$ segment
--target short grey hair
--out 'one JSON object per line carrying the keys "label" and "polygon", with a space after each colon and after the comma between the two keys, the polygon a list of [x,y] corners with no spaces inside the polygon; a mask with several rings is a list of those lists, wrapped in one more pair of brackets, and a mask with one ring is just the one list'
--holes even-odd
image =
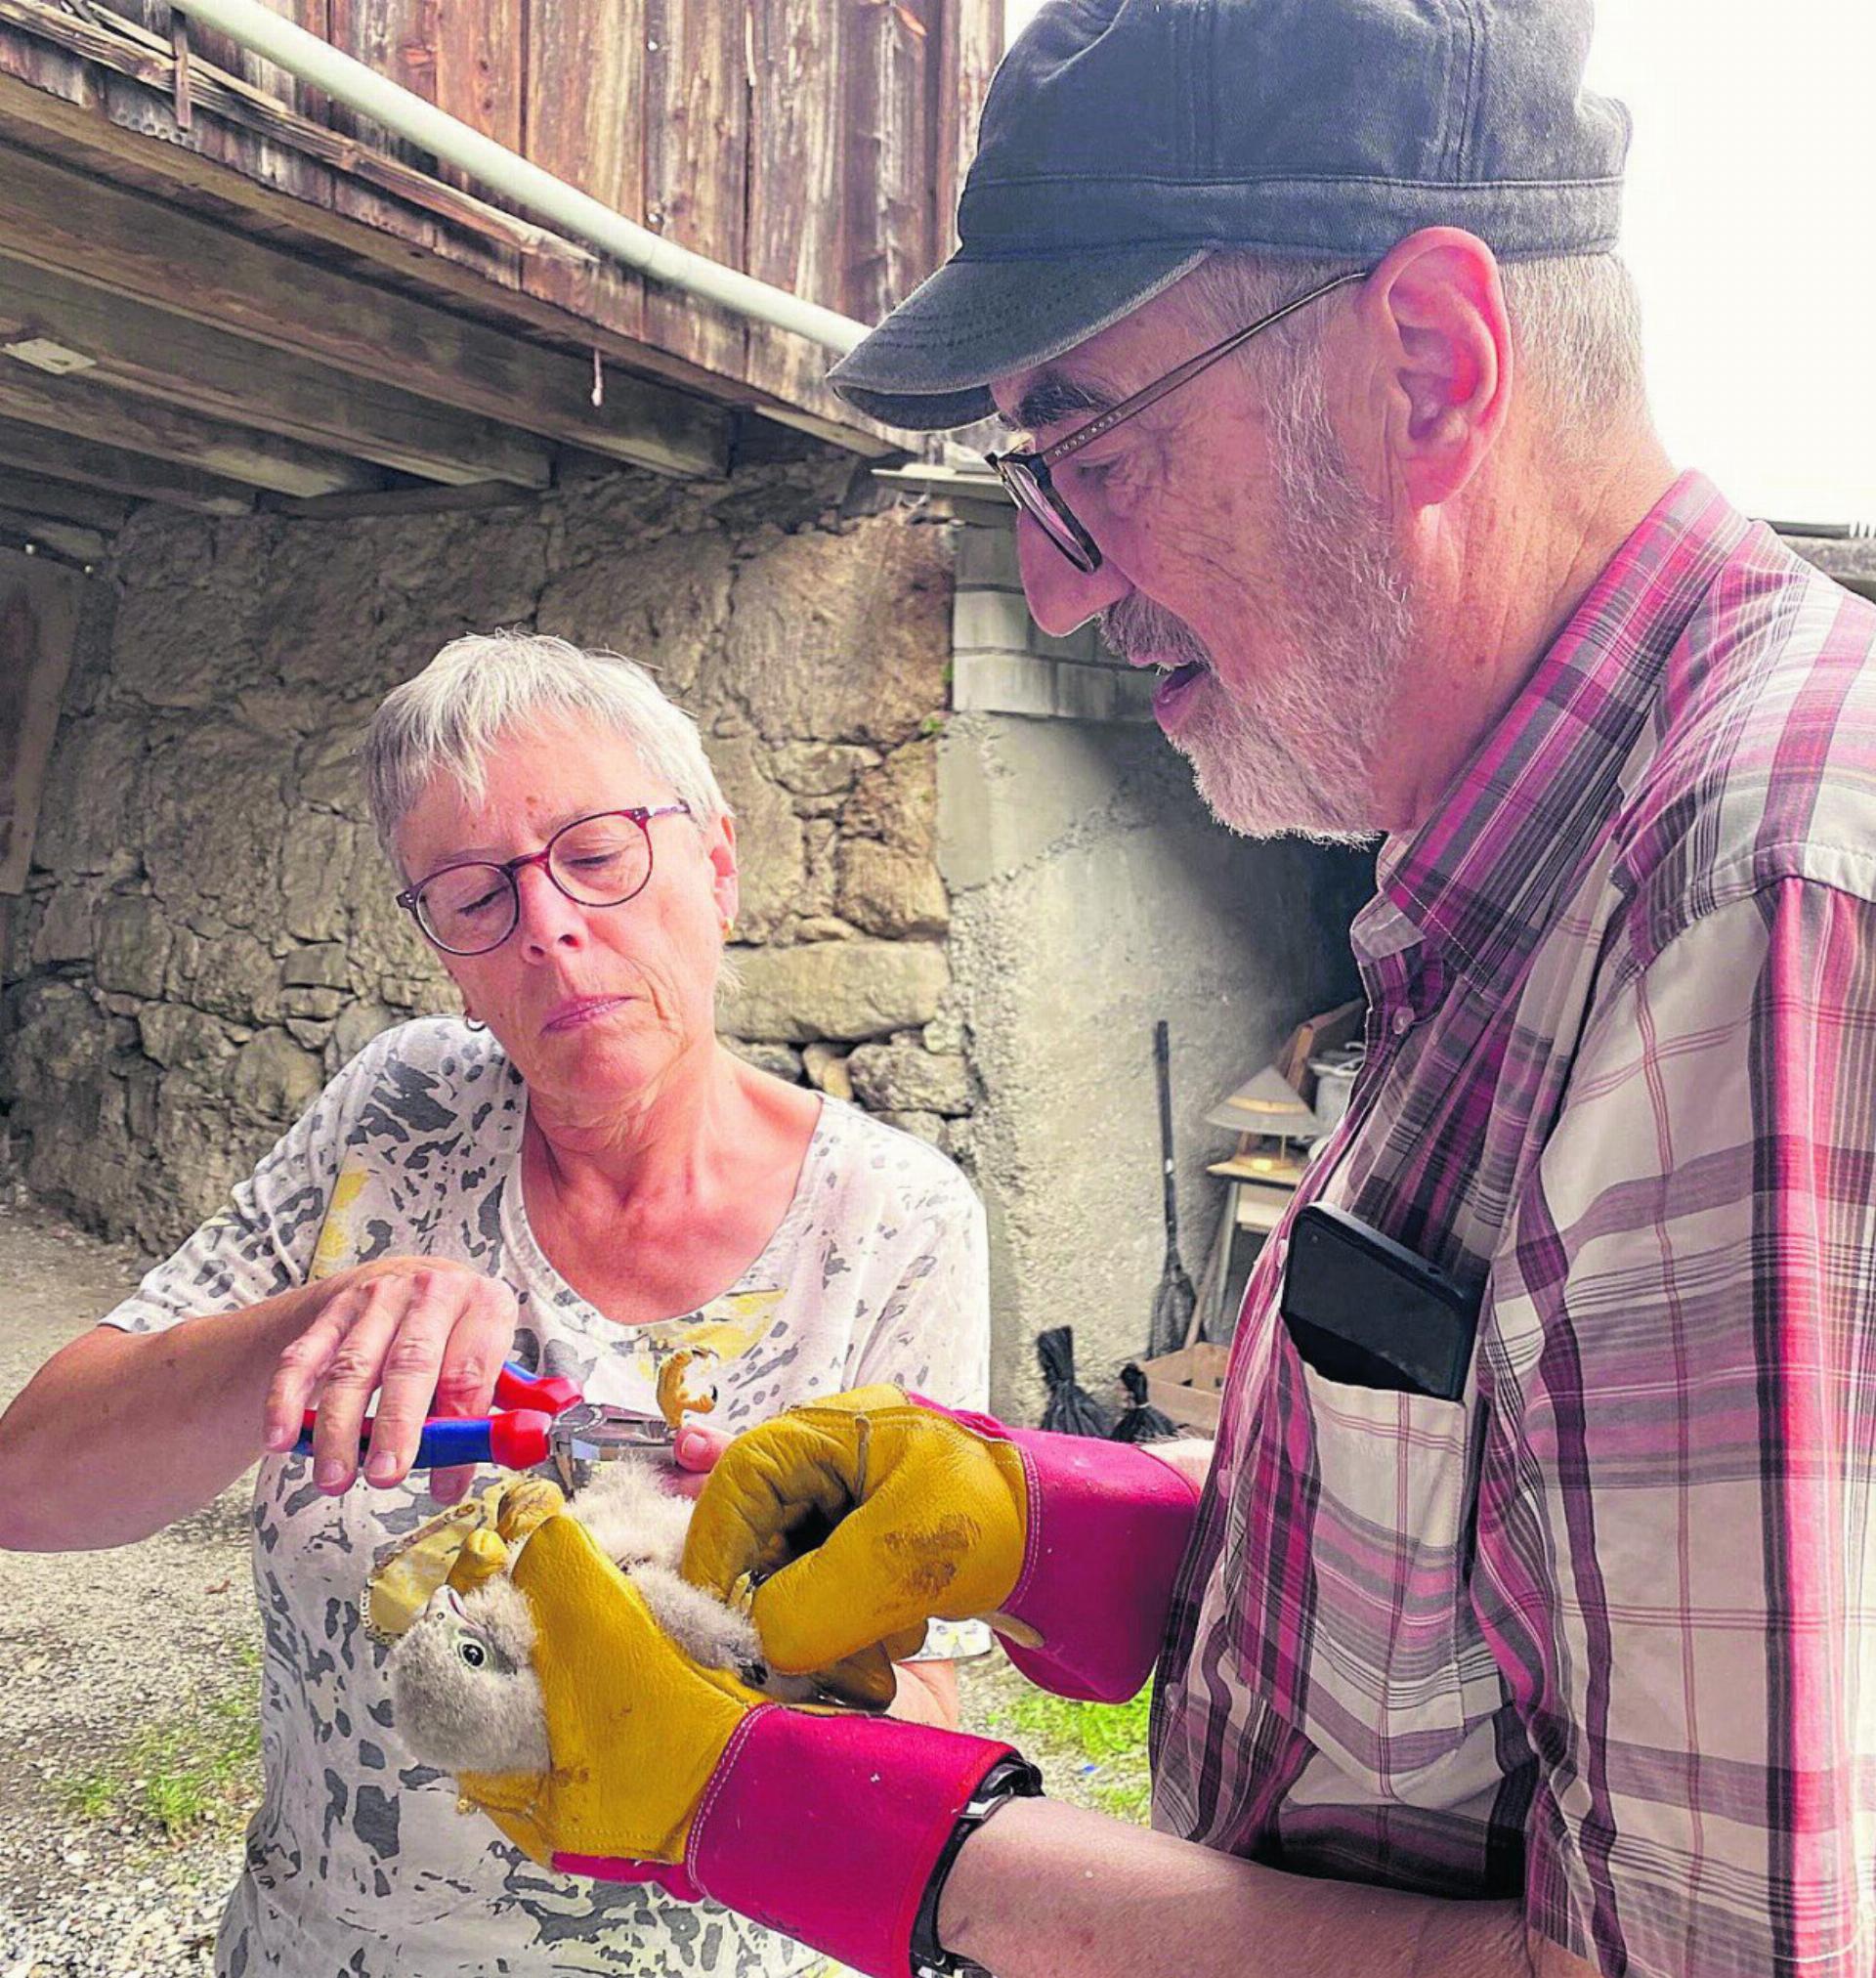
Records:
{"label": "short grey hair", "polygon": [[372,819],[381,843],[396,866],[395,832],[422,792],[439,773],[447,774],[473,796],[484,793],[486,759],[502,736],[561,720],[578,720],[627,740],[648,771],[661,779],[690,807],[693,824],[702,832],[729,811],[693,718],[668,700],[643,666],[614,653],[585,650],[557,637],[514,629],[452,639],[421,671],[393,690],[376,710],[360,758]]}
{"label": "short grey hair", "polygon": [[[1647,416],[1640,306],[1630,271],[1616,254],[1607,252],[1500,262],[1500,276],[1522,375],[1542,406],[1556,454],[1570,465],[1593,460],[1614,427]],[[1361,272],[1362,263],[1340,259],[1291,259],[1230,249],[1213,254],[1184,284],[1205,319],[1206,330],[1220,336],[1342,275]],[[1288,351],[1292,361],[1318,346],[1322,315],[1314,309],[1301,312],[1247,347],[1245,356],[1255,362],[1262,352]]]}

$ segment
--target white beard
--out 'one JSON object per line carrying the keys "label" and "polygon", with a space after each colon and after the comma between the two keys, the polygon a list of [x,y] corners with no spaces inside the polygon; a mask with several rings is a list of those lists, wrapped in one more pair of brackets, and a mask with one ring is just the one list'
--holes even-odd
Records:
{"label": "white beard", "polygon": [[1340,457],[1316,367],[1306,360],[1273,394],[1267,425],[1278,486],[1273,546],[1279,577],[1274,595],[1249,601],[1266,619],[1262,645],[1280,657],[1244,685],[1227,687],[1196,634],[1170,613],[1135,593],[1102,615],[1102,632],[1112,649],[1205,663],[1209,672],[1188,691],[1204,697],[1204,712],[1175,743],[1193,763],[1196,787],[1220,823],[1256,838],[1294,835],[1330,842],[1353,843],[1376,834],[1373,769],[1386,734],[1396,680],[1415,640],[1415,614],[1382,519]]}

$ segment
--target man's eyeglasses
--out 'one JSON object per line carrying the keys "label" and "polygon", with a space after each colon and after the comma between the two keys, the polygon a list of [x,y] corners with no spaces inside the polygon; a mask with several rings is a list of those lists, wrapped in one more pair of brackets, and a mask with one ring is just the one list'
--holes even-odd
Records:
{"label": "man's eyeglasses", "polygon": [[621,905],[643,890],[653,873],[653,852],[649,824],[653,819],[675,814],[692,815],[689,804],[681,802],[605,812],[576,819],[558,830],[541,850],[503,862],[466,861],[441,869],[396,896],[397,904],[410,913],[421,932],[438,948],[457,956],[481,955],[501,945],[519,923],[518,874],[529,866],[542,866],[555,887],[576,904],[599,908]]}
{"label": "man's eyeglasses", "polygon": [[985,456],[1015,503],[1041,527],[1047,538],[1078,570],[1089,575],[1101,569],[1101,550],[1053,484],[1051,467],[1111,431],[1120,423],[1152,406],[1274,324],[1339,287],[1365,280],[1372,271],[1364,269],[1342,275],[1300,296],[1202,352],[1041,452],[1022,450]]}

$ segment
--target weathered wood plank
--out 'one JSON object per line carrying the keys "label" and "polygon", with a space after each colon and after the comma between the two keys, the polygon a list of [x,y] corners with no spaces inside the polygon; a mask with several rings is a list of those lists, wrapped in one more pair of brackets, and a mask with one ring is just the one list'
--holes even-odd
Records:
{"label": "weathered wood plank", "polygon": [[590,406],[590,365],[376,287],[195,218],[177,207],[132,194],[22,153],[0,151],[0,255],[70,275],[108,290],[473,413],[660,471],[705,478],[724,471],[728,416],[706,401],[613,370],[603,407]]}
{"label": "weathered wood plank", "polygon": [[[193,20],[189,21],[190,41],[196,58],[239,78],[291,110],[318,123],[329,120],[329,103],[325,96],[234,39]],[[323,39],[329,35],[328,0],[263,0],[275,12]],[[187,6],[175,9],[187,20]]]}
{"label": "weathered wood plank", "polygon": [[[557,244],[564,259],[551,263],[552,237],[468,201],[474,233],[446,228],[431,246],[420,240],[417,215],[388,204],[372,224],[282,197],[241,172],[217,167],[169,134],[159,139],[109,123],[89,108],[84,64],[61,55],[64,68],[21,83],[11,70],[26,65],[4,22],[31,13],[38,33],[48,21],[74,26],[74,17],[51,13],[43,0],[0,0],[0,133],[163,196],[178,198],[251,232],[306,241],[383,271],[381,280],[493,320],[518,321],[577,348],[596,348],[640,369],[731,403],[754,405],[785,421],[870,455],[892,450],[896,441],[838,404],[818,382],[826,359],[804,345],[795,351],[784,377],[746,360],[715,371],[677,348],[647,340],[631,315],[637,304],[630,277],[598,272],[576,296],[566,271],[582,259],[566,241]],[[335,170],[368,172],[387,186],[407,168],[320,131],[306,143],[328,146]],[[247,108],[257,134],[285,145],[300,142],[277,109]],[[167,45],[134,60],[153,64],[147,86],[167,91]],[[495,223],[512,227],[525,251],[511,259],[494,250]],[[201,130],[215,78],[197,68],[195,127]],[[432,207],[462,196],[431,180],[419,181]],[[127,61],[120,37],[110,36],[110,61]],[[766,1],[753,14],[759,29],[769,9]],[[789,185],[789,196],[799,196],[799,178]]]}
{"label": "weathered wood plank", "polygon": [[[745,266],[749,89],[746,9],[716,0],[644,0],[645,57],[643,215],[646,226],[689,248],[731,267]],[[646,282],[644,317],[645,336],[717,371],[740,377],[746,359],[746,324],[742,319],[656,282]]]}
{"label": "weathered wood plank", "polygon": [[389,488],[379,491],[300,498],[265,494],[258,497],[257,506],[264,512],[308,519],[330,519],[451,512],[473,512],[530,503],[535,498],[532,492],[508,484],[491,482],[460,486],[426,485]]}
{"label": "weathered wood plank", "polygon": [[85,580],[79,572],[9,549],[0,550],[0,894],[19,894],[29,868],[38,811],[63,692],[72,657]]}
{"label": "weathered wood plank", "polygon": [[355,459],[88,382],[83,374],[57,378],[9,361],[0,367],[0,416],[51,429],[58,433],[192,467],[221,478],[290,494],[309,495],[383,485],[378,470]]}
{"label": "weathered wood plank", "polygon": [[552,450],[532,436],[18,262],[0,260],[0,343],[44,336],[92,362],[73,377],[345,453],[426,479],[459,484],[494,480],[541,489],[552,482]]}
{"label": "weathered wood plank", "polygon": [[[419,251],[407,236],[287,198],[187,149],[128,131],[60,92],[23,81],[7,69],[8,59],[21,44],[5,29],[6,11],[22,0],[0,0],[0,142],[29,146],[86,173],[104,177],[276,241],[293,240],[375,274],[404,292],[473,313],[482,321],[518,322],[573,348],[600,347],[607,356],[684,389],[738,403],[753,397],[744,385],[613,326],[605,317],[583,320],[557,301],[559,270],[598,259],[562,240],[560,253],[528,256],[525,266],[539,289],[503,275],[493,259]],[[85,65],[73,58],[66,65],[77,76]],[[609,292],[602,282],[593,291],[600,298]]]}
{"label": "weathered wood plank", "polygon": [[[0,34],[0,75],[57,100],[61,104],[97,117],[104,109],[104,76],[88,66],[65,46],[11,33]],[[12,17],[0,15],[0,21],[10,21]]]}
{"label": "weathered wood plank", "polygon": [[[513,274],[515,250],[590,261],[589,250],[441,182],[435,176],[298,115],[244,82],[198,61],[191,66],[196,116],[188,132],[177,129],[170,102],[174,64],[168,41],[126,17],[82,18],[56,11],[43,0],[0,0],[0,25],[21,28],[54,55],[64,51],[143,87],[103,101],[103,108],[117,127],[202,158],[209,144],[207,111],[232,122],[262,146],[276,145],[324,161],[347,183],[355,179],[394,195],[381,224],[400,232],[409,260],[409,242],[441,253],[474,253]],[[0,36],[0,68],[12,75],[44,64],[15,60],[19,43]],[[72,101],[70,77],[48,68],[49,80],[35,84]],[[247,151],[229,158],[243,179],[263,181]],[[469,245],[435,231],[426,215],[445,220]],[[212,160],[210,174],[194,183],[213,187]],[[31,121],[31,109],[21,105],[19,114]]]}
{"label": "weathered wood plank", "polygon": [[[478,0],[474,6],[435,6],[436,101],[443,109],[513,150],[522,150],[526,104],[522,64],[528,29],[525,20],[526,0]],[[453,166],[443,166],[441,176],[464,190],[474,190],[477,182]]]}
{"label": "weathered wood plank", "polygon": [[[474,4],[448,6],[437,0],[328,0],[328,40],[416,95],[507,144],[517,144],[521,129],[521,27],[517,0],[474,0]],[[463,174],[341,104],[333,103],[329,114],[334,130],[455,190],[465,190],[469,183]],[[378,192],[341,177],[334,187],[334,207],[373,225],[398,227],[434,253],[448,255],[454,247],[448,227],[431,221],[412,232]]]}
{"label": "weathered wood plank", "polygon": [[255,504],[252,490],[240,484],[181,465],[0,417],[0,463],[28,473],[141,499],[155,500],[203,514],[236,516],[250,512]]}
{"label": "weathered wood plank", "polygon": [[[218,120],[195,132],[192,112],[186,127],[177,113],[177,91],[172,79],[166,105],[145,97],[129,79],[119,78],[107,87],[107,102],[112,116],[159,135],[171,129],[209,157],[240,169],[297,198],[324,204],[331,198],[331,172],[301,150],[269,145]],[[204,64],[242,81],[292,113],[306,114],[310,96],[288,73],[254,56],[229,38],[192,21],[187,24],[192,112],[196,71]],[[187,20],[186,9],[172,8],[169,0],[110,0],[97,11],[117,14],[126,24],[174,51],[173,20]],[[319,33],[325,33],[326,0],[264,0],[273,10]],[[316,122],[323,112],[322,98],[313,111]]]}
{"label": "weathered wood plank", "polygon": [[[588,0],[531,0],[528,15],[528,64],[522,148],[532,160],[635,221],[643,222],[643,129],[646,112],[646,40],[643,0],[614,0],[603,6]],[[583,315],[595,316],[618,329],[644,330],[644,284],[641,278],[597,261],[590,268],[566,270],[554,299]]]}
{"label": "weathered wood plank", "polygon": [[835,141],[841,189],[839,286],[834,294],[814,296],[864,322],[877,322],[933,266],[930,196],[932,161],[926,99],[927,59],[936,54],[924,16],[932,10],[930,0],[845,0],[840,8],[841,45],[838,98],[841,113]]}
{"label": "weathered wood plank", "polygon": [[[334,46],[428,101],[435,101],[436,64],[433,38],[426,28],[420,0],[392,5],[383,0],[328,0],[327,38]],[[435,159],[342,104],[329,106],[329,122],[338,134],[372,147],[413,170],[432,172]],[[370,199],[358,189],[339,188],[334,193],[339,210],[357,210]],[[426,229],[421,243],[430,244]]]}
{"label": "weathered wood plank", "polygon": [[[523,125],[522,55],[524,32],[522,0],[473,0],[473,4],[448,4],[448,0],[328,0],[326,39],[421,98],[510,148],[519,148]],[[462,174],[341,105],[332,105],[333,127],[459,188],[468,184]]]}
{"label": "weathered wood plank", "polygon": [[121,527],[130,512],[130,503],[121,497],[39,476],[0,467],[0,503],[10,509],[98,530],[109,535]]}
{"label": "weathered wood plank", "polygon": [[[794,293],[831,305],[839,286],[840,176],[833,111],[840,51],[839,16],[827,0],[766,0],[752,12],[751,156],[749,174],[748,273]],[[761,326],[750,326],[747,365],[750,376],[787,401],[815,391],[831,360],[828,353],[801,338]]]}
{"label": "weathered wood plank", "polygon": [[938,0],[939,47],[935,57],[937,83],[932,136],[934,223],[931,259],[933,269],[957,250],[956,212],[967,169],[975,150],[977,128],[985,97],[1004,44],[1004,0]]}

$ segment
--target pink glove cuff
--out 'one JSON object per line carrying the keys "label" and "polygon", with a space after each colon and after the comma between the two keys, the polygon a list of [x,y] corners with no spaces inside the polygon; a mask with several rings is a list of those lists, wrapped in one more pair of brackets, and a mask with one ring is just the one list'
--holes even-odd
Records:
{"label": "pink glove cuff", "polygon": [[1174,1580],[1193,1524],[1199,1492],[1172,1467],[1131,1445],[1029,1430],[1004,1431],[1023,1455],[1029,1489],[1028,1537],[1023,1569],[1004,1611],[1043,1638],[1039,1648],[1004,1639],[1006,1653],[1031,1680],[1060,1696],[1118,1703],[1135,1695],[1151,1673],[1161,1649]]}
{"label": "pink glove cuff", "polygon": [[653,1882],[687,1902],[705,1896],[874,1978],[904,1978],[911,1967],[911,1933],[933,1870],[978,1783],[1014,1748],[1001,1742],[884,1718],[814,1715],[767,1703],[751,1711],[733,1736],[701,1797],[682,1865],[664,1866],[630,1859],[555,1854],[555,1869],[598,1879]]}
{"label": "pink glove cuff", "polygon": [[770,1704],[751,1712],[734,1736],[704,1793],[690,1835],[685,1865],[697,1886],[717,1902],[876,1978],[904,1978],[910,1967],[912,1931],[930,1876],[978,1783],[1013,1748],[1001,1742],[900,1721],[853,1716],[817,1716]]}
{"label": "pink glove cuff", "polygon": [[1022,1570],[1002,1612],[1041,1637],[1041,1647],[1002,1638],[1008,1656],[1032,1682],[1056,1694],[1082,1700],[1120,1702],[1132,1698],[1151,1674],[1162,1644],[1175,1577],[1190,1534],[1200,1492],[1171,1466],[1131,1444],[1010,1427],[988,1415],[948,1408],[915,1394],[911,1399],[991,1440],[1007,1440],[1022,1453],[1028,1488],[1027,1541]]}

